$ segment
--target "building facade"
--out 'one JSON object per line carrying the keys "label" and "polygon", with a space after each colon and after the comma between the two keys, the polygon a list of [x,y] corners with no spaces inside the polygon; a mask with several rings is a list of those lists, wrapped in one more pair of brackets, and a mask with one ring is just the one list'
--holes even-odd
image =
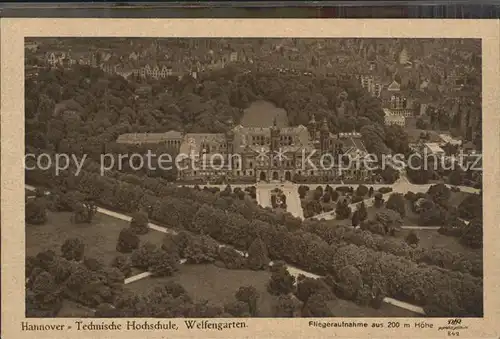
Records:
{"label": "building facade", "polygon": [[[328,181],[348,179],[357,180],[368,180],[374,175],[364,164],[362,160],[367,153],[361,140],[359,133],[332,134],[326,120],[318,124],[313,117],[307,127],[300,125],[296,127],[278,127],[275,121],[272,127],[253,127],[233,126],[225,133],[182,133],[174,131],[147,136],[137,134],[120,136],[116,142],[125,144],[160,143],[176,146],[177,151],[178,179],[184,181],[202,182],[224,180],[232,180],[249,182],[264,181],[305,181],[314,179]],[[350,167],[345,165],[345,161],[346,157],[353,159]]]}

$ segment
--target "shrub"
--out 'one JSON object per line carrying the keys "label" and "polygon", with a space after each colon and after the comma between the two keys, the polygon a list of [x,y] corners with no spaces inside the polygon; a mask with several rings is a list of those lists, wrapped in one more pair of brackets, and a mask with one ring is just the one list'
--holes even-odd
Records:
{"label": "shrub", "polygon": [[251,286],[243,286],[238,289],[238,290],[235,295],[236,299],[241,302],[247,303],[248,304],[249,312],[251,316],[256,316],[258,312],[257,306],[257,302],[259,298],[259,295],[255,287]]}
{"label": "shrub", "polygon": [[126,278],[130,277],[132,273],[132,269],[130,261],[128,257],[123,255],[119,255],[115,257],[111,263],[111,267],[114,267],[120,270],[124,276]]}
{"label": "shrub", "polygon": [[301,314],[301,310],[304,304],[293,295],[280,295],[277,299],[273,304],[273,315],[276,317],[299,317]]}
{"label": "shrub", "polygon": [[205,235],[199,236],[190,235],[188,239],[184,252],[184,256],[188,264],[189,263],[195,264],[206,263],[213,263],[217,258],[219,245],[210,237]]}
{"label": "shrub", "polygon": [[358,292],[361,288],[363,284],[362,277],[360,271],[355,267],[351,265],[344,267],[339,273],[338,286],[340,294],[346,299],[350,300],[354,300],[356,297]]}
{"label": "shrub", "polygon": [[351,202],[351,203],[355,204],[353,203],[357,203],[360,202],[364,200],[362,196],[353,196]]}
{"label": "shrub", "polygon": [[369,188],[367,186],[363,185],[359,185],[356,190],[356,196],[358,196],[363,197],[369,193]]}
{"label": "shrub", "polygon": [[294,289],[295,277],[290,274],[285,266],[280,266],[282,267],[273,268],[270,280],[268,284],[268,290],[270,294],[277,295],[286,294],[291,293]]}
{"label": "shrub", "polygon": [[125,253],[129,253],[138,248],[139,247],[139,243],[140,241],[138,237],[131,229],[127,228],[121,231],[119,235],[117,244],[116,249],[118,252]]}
{"label": "shrub", "polygon": [[404,195],[405,199],[413,203],[417,200],[417,198],[416,194],[411,191],[409,191]]}
{"label": "shrub", "polygon": [[406,215],[406,204],[403,195],[399,193],[394,193],[392,194],[391,194],[386,204],[386,208],[393,210],[397,212],[403,217]]}
{"label": "shrub", "polygon": [[158,249],[155,245],[149,242],[145,242],[147,243],[142,244],[139,248],[133,251],[131,257],[131,262],[133,266],[141,269],[148,270],[155,262]]}
{"label": "shrub", "polygon": [[80,239],[76,238],[70,238],[65,241],[61,247],[62,257],[68,260],[72,260],[79,261],[83,259],[85,246],[83,242]]}
{"label": "shrub", "polygon": [[133,214],[132,219],[130,223],[130,227],[132,231],[136,234],[140,235],[148,233],[149,229],[148,224],[149,222],[147,213],[140,211]]}
{"label": "shrub", "polygon": [[148,269],[153,275],[158,277],[165,276],[171,276],[178,268],[178,258],[163,250],[158,250],[153,253],[150,261]]}
{"label": "shrub", "polygon": [[46,206],[42,198],[36,198],[34,199],[29,199],[26,204],[25,209],[25,219],[26,223],[36,225],[44,224],[47,220],[47,213]]}
{"label": "shrub", "polygon": [[104,268],[104,264],[100,261],[98,259],[87,257],[85,257],[83,261],[83,264],[91,271],[97,272],[103,269]]}
{"label": "shrub", "polygon": [[378,191],[383,194],[389,193],[393,191],[394,190],[390,187],[380,187]]}
{"label": "shrub", "polygon": [[409,245],[413,245],[417,246],[418,245],[420,240],[417,234],[413,231],[412,231],[406,236],[405,240]]}
{"label": "shrub", "polygon": [[302,310],[302,317],[333,317],[333,314],[322,295],[318,294],[314,294],[306,301],[304,306]]}
{"label": "shrub", "polygon": [[244,257],[234,249],[230,247],[226,246],[220,246],[218,254],[219,258],[227,269],[241,269],[245,267],[246,262]]}
{"label": "shrub", "polygon": [[249,247],[248,252],[247,265],[249,269],[256,270],[266,269],[269,264],[269,259],[266,246],[260,238],[256,238]]}
{"label": "shrub", "polygon": [[224,311],[234,317],[249,317],[251,316],[249,306],[246,302],[238,301],[234,301],[224,305]]}

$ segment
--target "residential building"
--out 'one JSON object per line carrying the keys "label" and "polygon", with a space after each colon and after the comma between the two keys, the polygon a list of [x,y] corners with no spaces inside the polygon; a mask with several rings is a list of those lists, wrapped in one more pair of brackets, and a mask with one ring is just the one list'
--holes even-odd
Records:
{"label": "residential building", "polygon": [[445,151],[440,147],[438,143],[426,143],[424,144],[426,151],[427,149],[428,154],[438,156],[443,156],[445,155]]}
{"label": "residential building", "polygon": [[394,114],[390,109],[384,108],[384,121],[385,125],[389,126],[390,125],[398,125],[402,127],[404,127],[406,123],[406,118],[404,115]]}

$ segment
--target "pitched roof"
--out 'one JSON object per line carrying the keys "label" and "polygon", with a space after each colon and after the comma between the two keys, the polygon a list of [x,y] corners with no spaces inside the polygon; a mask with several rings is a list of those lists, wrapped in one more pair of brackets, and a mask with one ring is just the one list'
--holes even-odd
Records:
{"label": "pitched roof", "polygon": [[182,133],[174,130],[169,131],[164,133],[131,133],[123,134],[117,137],[116,143],[158,143],[163,142],[169,140],[175,140],[182,139],[183,137]]}

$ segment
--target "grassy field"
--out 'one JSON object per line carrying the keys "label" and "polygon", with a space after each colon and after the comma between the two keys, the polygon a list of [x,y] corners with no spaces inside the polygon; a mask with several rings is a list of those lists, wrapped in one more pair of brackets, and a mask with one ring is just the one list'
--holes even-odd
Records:
{"label": "grassy field", "polygon": [[[483,251],[480,249],[473,249],[465,246],[460,243],[458,238],[450,236],[442,235],[436,230],[412,230],[416,233],[420,240],[419,247],[426,248],[445,248],[453,252],[461,253],[465,255],[469,254],[473,254],[475,255]],[[403,230],[398,233],[397,237],[403,239],[407,236],[410,230]]]}
{"label": "grassy field", "polygon": [[239,287],[251,285],[257,289],[260,295],[258,305],[259,311],[262,316],[272,316],[272,303],[273,297],[267,292],[266,285],[270,277],[270,273],[266,271],[234,270],[230,270],[218,267],[214,265],[182,265],[179,272],[174,277],[156,278],[146,278],[126,285],[127,288],[139,294],[146,294],[153,290],[156,286],[162,286],[166,281],[173,280],[184,286],[189,294],[196,301],[207,300],[221,305],[235,300],[234,296]]}
{"label": "grassy field", "polygon": [[59,311],[57,315],[57,317],[80,318],[92,317],[94,313],[93,310],[89,308],[70,300],[63,300],[61,309]]}
{"label": "grassy field", "polygon": [[288,119],[287,114],[285,110],[281,108],[277,108],[273,103],[266,101],[259,100],[252,103],[248,108],[244,110],[244,114],[240,124],[245,127],[269,127],[273,125],[274,118],[276,118],[277,125],[280,127],[288,127]]}
{"label": "grassy field", "polygon": [[[242,286],[249,285],[254,286],[258,291],[260,295],[258,303],[259,315],[263,317],[272,317],[272,305],[275,297],[269,294],[266,287],[270,277],[270,273],[266,271],[232,270],[217,267],[213,265],[183,265],[176,276],[164,278],[147,278],[127,285],[126,287],[137,293],[143,294],[151,291],[157,286],[161,286],[167,281],[172,280],[177,282],[184,286],[190,295],[196,300],[208,300],[218,304],[222,304],[233,301],[235,292]],[[370,307],[365,307],[359,306],[352,302],[339,299],[328,303],[331,308],[334,315],[340,317],[407,317],[418,316],[412,312],[388,304],[384,304],[381,309],[377,310]]]}
{"label": "grassy field", "polygon": [[398,307],[390,304],[383,303],[380,309],[375,309],[371,307],[366,307],[360,306],[352,302],[346,300],[339,299],[332,301],[331,300],[328,304],[334,316],[339,317],[422,317],[415,313]]}
{"label": "grassy field", "polygon": [[[66,239],[76,237],[82,240],[85,244],[85,256],[91,257],[101,260],[104,264],[109,264],[116,255],[120,254],[115,249],[120,231],[129,226],[128,222],[98,213],[91,224],[75,224],[70,221],[71,213],[55,213],[49,212],[47,224],[41,225],[26,225],[26,256],[34,256],[42,251],[51,249],[59,253],[61,246]],[[163,238],[162,234],[156,231],[150,230],[147,235],[140,235],[141,243],[148,241],[160,245]]]}

